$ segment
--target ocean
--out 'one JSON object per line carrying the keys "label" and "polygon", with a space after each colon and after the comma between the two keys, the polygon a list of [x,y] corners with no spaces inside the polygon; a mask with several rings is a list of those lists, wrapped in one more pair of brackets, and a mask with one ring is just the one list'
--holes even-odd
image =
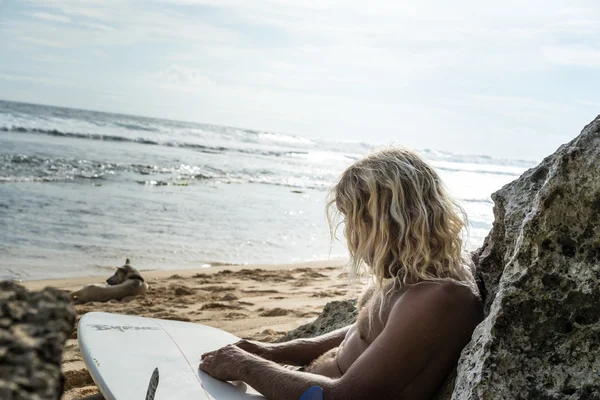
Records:
{"label": "ocean", "polygon": [[[341,231],[338,240],[331,241],[325,215],[325,201],[328,190],[344,169],[379,144],[333,141],[246,129],[20,103],[0,101],[0,279],[24,280],[110,274],[109,270],[122,264],[128,257],[138,269],[176,269],[228,264],[288,263],[346,257]],[[535,165],[535,161],[498,159],[486,156],[464,155],[422,148],[421,153],[439,172],[450,191],[464,206],[470,222],[466,249],[473,250],[480,246],[493,221],[491,194]]]}

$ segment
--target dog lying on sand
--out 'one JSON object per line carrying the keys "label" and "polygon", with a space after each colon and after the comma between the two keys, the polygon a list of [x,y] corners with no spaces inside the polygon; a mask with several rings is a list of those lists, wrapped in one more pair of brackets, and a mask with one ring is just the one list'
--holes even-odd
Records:
{"label": "dog lying on sand", "polygon": [[142,295],[146,293],[148,289],[148,285],[138,271],[130,265],[130,261],[128,258],[124,266],[118,268],[114,275],[106,280],[108,285],[88,285],[77,291],[73,291],[70,295],[72,301],[76,304],[81,304],[94,301],[97,302],[106,302],[112,300],[120,300],[125,297]]}

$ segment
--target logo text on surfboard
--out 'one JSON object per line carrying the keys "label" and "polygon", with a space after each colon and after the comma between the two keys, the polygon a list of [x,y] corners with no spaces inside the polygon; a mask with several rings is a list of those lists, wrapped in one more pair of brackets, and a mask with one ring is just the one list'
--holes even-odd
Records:
{"label": "logo text on surfboard", "polygon": [[139,331],[156,330],[160,330],[160,327],[142,326],[122,325],[111,325],[95,324],[90,325],[86,325],[93,328],[98,331],[117,330],[121,332],[130,331]]}

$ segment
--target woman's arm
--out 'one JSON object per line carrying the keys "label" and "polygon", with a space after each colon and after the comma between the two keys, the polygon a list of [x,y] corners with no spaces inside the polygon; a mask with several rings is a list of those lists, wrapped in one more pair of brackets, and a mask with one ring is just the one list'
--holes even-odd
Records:
{"label": "woman's arm", "polygon": [[277,363],[298,366],[303,366],[308,364],[326,352],[340,345],[344,339],[351,325],[317,337],[306,339],[296,339],[288,342],[278,343],[265,343],[243,340],[235,344],[242,349],[263,358]]}

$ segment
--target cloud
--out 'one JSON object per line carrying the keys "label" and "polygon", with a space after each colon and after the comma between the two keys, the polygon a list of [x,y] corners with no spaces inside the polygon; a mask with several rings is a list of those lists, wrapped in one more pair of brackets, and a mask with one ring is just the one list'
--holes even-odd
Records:
{"label": "cloud", "polygon": [[36,12],[34,13],[30,13],[29,15],[35,18],[41,19],[49,21],[67,23],[71,22],[70,18],[67,17],[63,15],[59,15],[45,12]]}
{"label": "cloud", "polygon": [[184,66],[174,65],[170,65],[167,69],[153,73],[147,74],[150,84],[161,88],[166,89],[183,92],[201,92],[214,89],[216,85],[209,77],[203,74],[200,70]]}
{"label": "cloud", "polygon": [[42,47],[61,48],[67,47],[65,43],[61,42],[59,39],[55,40],[47,39],[37,36],[23,35],[18,38],[17,40],[22,43],[32,46]]}
{"label": "cloud", "polygon": [[5,24],[23,34],[31,30],[41,37],[63,40],[67,46],[73,47],[94,45],[109,46],[129,45],[144,42],[168,42],[176,39],[199,43],[229,43],[238,41],[243,37],[233,29],[222,27],[208,20],[174,10],[152,7],[150,2],[141,3],[135,0],[107,0],[103,1],[89,0],[85,1],[73,0],[27,0],[30,5],[46,10],[50,10],[73,17],[74,25],[49,28],[42,24],[32,24],[32,21],[20,20],[9,21]]}
{"label": "cloud", "polygon": [[42,54],[38,55],[32,55],[28,57],[29,59],[40,62],[45,63],[71,64],[81,64],[82,62],[81,60],[70,59],[50,54]]}
{"label": "cloud", "polygon": [[568,115],[575,115],[579,111],[577,106],[558,101],[544,100],[523,96],[512,96],[477,94],[468,94],[464,95],[459,95],[452,99],[441,100],[440,102],[451,109],[460,110],[461,113],[465,115],[470,111],[485,116],[490,120],[498,118],[505,121],[512,121],[516,126],[521,125],[525,125],[529,126],[533,123],[550,128],[554,132],[557,124]]}
{"label": "cloud", "polygon": [[[581,2],[582,6],[565,8],[560,0],[522,2],[515,0],[486,5],[473,0],[458,0],[454,2],[428,1],[413,3],[376,0],[367,7],[361,1],[321,0],[290,1],[278,0],[156,0],[141,3],[135,0],[27,0],[30,4],[44,10],[40,12],[51,16],[50,11],[73,17],[79,25],[51,30],[47,27],[13,22],[13,27],[19,31],[17,38],[32,30],[38,37],[55,42],[64,41],[66,46],[125,46],[140,43],[171,43],[175,40],[207,58],[235,58],[236,54],[246,52],[251,57],[261,57],[267,49],[272,62],[300,64],[316,75],[319,65],[328,65],[328,69],[351,69],[365,77],[366,70],[391,78],[402,74],[429,79],[433,70],[439,71],[445,68],[459,68],[465,71],[543,70],[555,65],[554,47],[562,48],[564,37],[572,42],[580,37],[594,35],[600,38],[600,24],[593,7]],[[264,77],[273,71],[262,70]]]}
{"label": "cloud", "polygon": [[554,64],[590,68],[596,68],[600,67],[600,47],[594,48],[584,45],[578,44],[580,45],[554,46],[547,46],[542,49],[543,54],[547,61]]}
{"label": "cloud", "polygon": [[579,104],[589,107],[591,107],[597,110],[600,110],[600,102],[596,101],[578,100],[577,99],[576,103]]}
{"label": "cloud", "polygon": [[[444,146],[474,146],[484,124],[490,132],[511,132],[512,137],[557,132],[569,121],[585,122],[586,117],[568,102],[595,101],[590,93],[598,93],[600,53],[600,8],[595,0],[574,0],[567,5],[563,0],[507,0],[500,2],[424,0],[419,2],[372,0],[366,8],[364,0],[26,0],[29,15],[20,14],[0,19],[0,36],[12,39],[0,42],[0,54],[10,54],[11,70],[30,76],[52,72],[52,76],[76,80],[81,87],[99,86],[138,105],[141,92],[149,111],[140,108],[140,113],[161,115],[168,102],[174,114],[168,116],[282,131],[296,134],[361,137],[366,132],[381,139],[400,137],[418,146],[417,140],[434,140]],[[82,60],[64,68],[61,60]],[[589,112],[592,106],[580,107]]]}
{"label": "cloud", "polygon": [[90,1],[86,0],[82,1],[72,0],[25,0],[32,6],[38,7],[42,9],[57,10],[65,14],[73,16],[104,20],[108,17],[113,14],[113,10],[117,10],[124,4],[132,5],[134,2],[130,0],[126,0],[121,3],[113,0],[99,1],[92,0]]}
{"label": "cloud", "polygon": [[0,71],[0,80],[11,81],[16,81],[25,82],[36,83],[53,86],[73,86],[72,84],[66,81],[59,79],[51,77],[37,76],[32,76],[17,74],[5,73]]}
{"label": "cloud", "polygon": [[117,32],[118,30],[114,27],[99,23],[82,23],[81,25],[92,29],[95,30],[107,31],[112,32]]}

